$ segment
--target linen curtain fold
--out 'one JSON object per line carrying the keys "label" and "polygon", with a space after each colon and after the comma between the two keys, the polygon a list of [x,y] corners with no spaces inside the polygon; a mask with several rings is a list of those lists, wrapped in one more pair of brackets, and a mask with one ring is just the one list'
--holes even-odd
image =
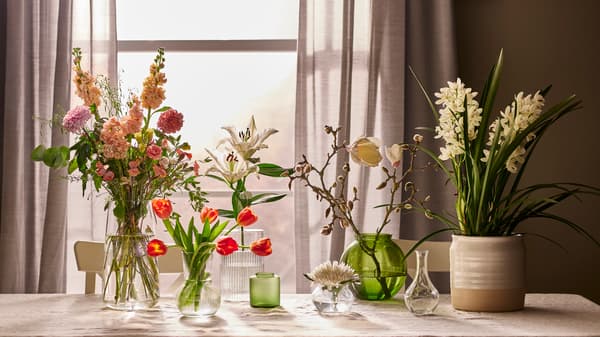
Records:
{"label": "linen curtain fold", "polygon": [[[73,1],[69,0],[1,0],[0,23],[4,38],[0,47],[0,112],[3,123],[0,128],[2,173],[0,184],[2,191],[0,216],[0,292],[9,293],[36,292],[65,292],[67,276],[75,276],[76,270],[71,249],[74,238],[91,238],[93,220],[81,221],[68,232],[74,236],[67,238],[67,210],[83,219],[91,219],[93,198],[82,198],[79,184],[68,184],[65,170],[50,170],[42,164],[32,162],[30,158],[31,151],[36,145],[57,146],[69,144],[68,136],[60,131],[59,127],[49,128],[49,122],[78,102],[71,94],[71,47],[82,47],[87,66],[93,73],[104,73],[116,80],[116,21],[114,0]],[[68,188],[73,196],[69,201]]]}
{"label": "linen curtain fold", "polygon": [[[452,1],[380,0],[376,1],[362,0],[329,1],[301,0],[299,22],[295,156],[298,161],[304,153],[313,164],[320,165],[329,149],[330,139],[322,130],[325,125],[344,127],[343,138],[348,144],[358,137],[364,135],[378,137],[385,146],[411,140],[415,126],[432,126],[433,122],[424,115],[431,115],[427,107],[421,104],[422,95],[415,91],[405,65],[410,64],[424,75],[427,83],[435,86],[446,82],[438,80],[455,71],[454,40],[452,30]],[[338,260],[345,246],[353,239],[353,235],[336,226],[331,236],[322,237],[318,234],[325,220],[323,203],[319,203],[307,189],[299,184],[294,187],[295,199],[296,285],[298,292],[308,292],[309,284],[301,275],[325,260]],[[356,223],[362,232],[374,231],[382,222],[383,215],[372,207],[387,201],[387,192],[374,189],[382,180],[381,171],[353,165],[347,188],[356,185],[359,189],[359,205],[355,205]],[[398,215],[383,232],[397,234],[402,233],[404,238],[416,238],[432,231],[437,225],[415,217],[406,219],[403,214],[402,227]],[[422,187],[438,198],[436,206],[447,205],[451,197],[443,184],[430,183]],[[329,182],[337,176],[348,155],[343,153],[327,175]],[[430,171],[418,182],[430,182]]]}
{"label": "linen curtain fold", "polygon": [[9,0],[3,2],[5,17],[6,46],[2,49],[4,73],[2,91],[3,98],[2,113],[2,193],[0,211],[0,292],[20,293],[25,292],[64,292],[66,283],[65,273],[66,259],[65,250],[67,234],[66,213],[66,199],[67,183],[64,170],[52,171],[42,165],[33,163],[30,158],[31,151],[38,144],[49,146],[68,145],[68,137],[57,128],[51,129],[47,128],[48,121],[52,120],[54,112],[69,106],[70,43],[72,2],[68,0],[35,0],[29,1]]}

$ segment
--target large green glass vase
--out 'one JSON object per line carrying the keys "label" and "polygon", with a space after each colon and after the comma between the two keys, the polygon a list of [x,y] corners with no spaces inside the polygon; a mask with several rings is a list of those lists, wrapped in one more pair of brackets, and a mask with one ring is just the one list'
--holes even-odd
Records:
{"label": "large green glass vase", "polygon": [[393,242],[390,234],[385,234],[363,233],[347,247],[342,256],[341,260],[353,268],[360,278],[360,282],[356,282],[352,284],[351,288],[357,298],[367,300],[381,300],[388,299],[397,294],[404,284],[406,276],[406,266],[404,262],[404,254],[399,246]]}

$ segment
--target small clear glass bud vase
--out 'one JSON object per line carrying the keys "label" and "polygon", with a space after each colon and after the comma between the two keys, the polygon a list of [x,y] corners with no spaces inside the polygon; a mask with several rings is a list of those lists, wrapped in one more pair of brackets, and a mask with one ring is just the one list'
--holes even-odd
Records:
{"label": "small clear glass bud vase", "polygon": [[404,294],[404,300],[406,306],[410,312],[416,315],[425,315],[432,314],[439,302],[439,293],[429,278],[427,265],[428,251],[426,250],[416,250],[417,265],[417,269],[412,282]]}

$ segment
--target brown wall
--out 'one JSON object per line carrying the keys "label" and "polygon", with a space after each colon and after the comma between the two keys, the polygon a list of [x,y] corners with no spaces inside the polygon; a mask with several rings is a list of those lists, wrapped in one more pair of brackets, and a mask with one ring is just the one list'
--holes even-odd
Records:
{"label": "brown wall", "polygon": [[[566,181],[580,182],[600,187],[600,0],[527,0],[523,1],[479,0],[455,0],[459,70],[462,80],[479,91],[501,48],[506,55],[501,87],[496,100],[496,111],[508,105],[513,95],[519,91],[532,92],[553,83],[546,107],[575,92],[582,100],[584,108],[570,114],[548,130],[533,156],[524,180],[525,184]],[[523,232],[537,233],[558,241],[566,248],[567,252],[537,237],[527,237],[528,292],[555,292],[578,293],[600,303],[600,248],[563,225],[546,221],[530,220],[517,229]],[[600,241],[600,197],[585,197],[582,202],[572,201],[558,207],[556,212],[575,221]]]}

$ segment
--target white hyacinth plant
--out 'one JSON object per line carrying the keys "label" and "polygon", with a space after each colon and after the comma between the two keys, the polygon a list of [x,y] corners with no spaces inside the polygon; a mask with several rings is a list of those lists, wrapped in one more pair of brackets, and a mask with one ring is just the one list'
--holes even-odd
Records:
{"label": "white hyacinth plant", "polygon": [[459,78],[435,94],[435,102],[430,99],[421,82],[417,79],[418,84],[425,95],[436,120],[435,137],[445,141],[439,152],[429,150],[420,144],[415,145],[429,155],[445,173],[456,189],[456,216],[449,216],[434,212],[426,207],[425,202],[420,202],[417,206],[430,218],[436,218],[451,227],[458,234],[474,236],[505,236],[514,234],[517,225],[527,218],[545,218],[566,224],[595,243],[600,244],[580,226],[565,218],[550,212],[561,201],[583,194],[600,195],[600,188],[574,183],[544,183],[521,188],[520,182],[533,151],[549,126],[567,114],[581,107],[581,101],[572,95],[544,111],[545,98],[551,87],[527,95],[521,92],[514,96],[513,102],[493,118],[494,100],[498,86],[503,63],[503,55],[501,51],[497,63],[492,69],[478,102],[478,93],[467,87]]}

